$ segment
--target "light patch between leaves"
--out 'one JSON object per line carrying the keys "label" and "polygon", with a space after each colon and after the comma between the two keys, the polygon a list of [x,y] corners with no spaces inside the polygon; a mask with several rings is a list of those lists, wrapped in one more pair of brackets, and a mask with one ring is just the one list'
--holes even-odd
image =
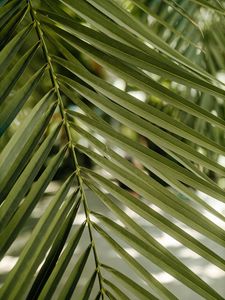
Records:
{"label": "light patch between leaves", "polygon": [[217,267],[213,265],[209,265],[205,268],[204,269],[204,274],[211,278],[216,278],[225,277],[225,272],[223,271]]}
{"label": "light patch between leaves", "polygon": [[86,217],[84,213],[81,213],[77,214],[77,215],[73,223],[73,225],[80,225],[85,221]]}
{"label": "light patch between leaves", "polygon": [[170,236],[166,234],[161,234],[163,235],[159,238],[157,238],[157,241],[165,247],[177,247],[182,245],[176,240]]}
{"label": "light patch between leaves", "polygon": [[135,249],[131,248],[125,248],[125,251],[134,258],[136,258],[140,256],[140,252],[139,254]]}
{"label": "light patch between leaves", "polygon": [[153,274],[156,279],[162,283],[169,283],[175,280],[172,276],[165,272],[160,272],[162,273]]}
{"label": "light patch between leaves", "polygon": [[16,263],[18,259],[18,257],[10,256],[6,256],[1,260],[0,265],[1,274],[2,273],[9,272],[14,266]]}
{"label": "light patch between leaves", "polygon": [[200,256],[196,253],[190,250],[191,249],[184,248],[180,250],[178,254],[179,257],[193,259],[199,259],[202,257]]}

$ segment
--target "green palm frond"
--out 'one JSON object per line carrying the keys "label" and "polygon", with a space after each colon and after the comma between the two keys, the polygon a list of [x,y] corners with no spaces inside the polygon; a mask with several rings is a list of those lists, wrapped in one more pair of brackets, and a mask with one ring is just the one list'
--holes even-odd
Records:
{"label": "green palm frond", "polygon": [[[225,155],[224,132],[225,128],[224,113],[225,88],[217,73],[224,71],[224,34],[216,28],[224,28],[224,1],[142,0],[90,0],[24,1],[10,0],[0,2],[0,150],[0,256],[2,261],[15,252],[18,258],[14,266],[1,277],[0,299],[182,299],[178,291],[155,276],[155,269],[170,275],[187,291],[194,297],[206,299],[224,299],[221,288],[216,287],[199,274],[178,255],[160,241],[155,232],[166,235],[211,265],[225,272],[225,256],[221,254],[225,247],[225,215],[199,196],[201,191],[214,199],[215,203],[225,204],[225,193],[219,182],[225,175],[225,168],[218,160]],[[141,93],[143,102],[136,97],[134,92]],[[208,12],[208,20],[202,17],[203,10]],[[215,224],[208,214],[220,221]],[[118,87],[116,81],[122,82],[123,87]]]}

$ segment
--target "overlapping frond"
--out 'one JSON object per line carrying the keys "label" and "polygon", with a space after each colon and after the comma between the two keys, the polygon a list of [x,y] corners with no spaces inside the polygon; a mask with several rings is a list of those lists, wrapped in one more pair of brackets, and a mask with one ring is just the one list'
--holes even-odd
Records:
{"label": "overlapping frond", "polygon": [[[222,47],[224,36],[209,27],[205,33],[194,18],[202,6],[223,20],[223,7],[218,3],[213,5],[208,1],[151,1],[83,0],[50,0],[43,3],[34,0],[26,1],[4,1],[0,11],[0,133],[4,147],[0,156],[0,259],[8,255],[43,202],[45,206],[32,225],[32,230],[19,254],[16,264],[5,277],[0,290],[1,299],[108,299],[179,299],[177,292],[164,284],[154,276],[154,267],[167,273],[188,288],[205,299],[224,299],[221,293],[208,283],[181,259],[159,242],[151,228],[163,232],[225,273],[225,259],[210,244],[225,249],[225,228],[216,224],[207,217],[206,212],[217,218],[224,224],[225,216],[202,199],[195,191],[200,191],[220,202],[225,203],[224,190],[209,176],[212,171],[216,178],[225,177],[225,168],[218,161],[218,156],[224,156],[225,148],[223,140],[225,126],[224,113],[214,114],[215,109],[224,109],[225,90],[215,73],[224,67],[223,54],[218,49]],[[56,191],[48,195],[50,189],[64,165],[69,165],[66,176],[61,176]],[[145,100],[141,101],[132,94],[133,89],[145,94]],[[111,78],[118,78],[127,85],[121,90]],[[81,162],[80,156],[94,163],[94,170]],[[191,234],[191,230],[207,240],[207,244]],[[216,41],[218,48],[216,54],[211,51],[211,45]],[[110,261],[102,247],[115,255]],[[146,21],[150,16],[155,20],[152,24]],[[131,255],[127,249],[131,249],[139,255]],[[122,127],[130,131],[130,135],[123,132]]]}

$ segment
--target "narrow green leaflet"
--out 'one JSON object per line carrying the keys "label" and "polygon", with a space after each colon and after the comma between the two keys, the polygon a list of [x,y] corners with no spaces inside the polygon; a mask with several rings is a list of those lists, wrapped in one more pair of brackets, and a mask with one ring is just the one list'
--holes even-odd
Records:
{"label": "narrow green leaflet", "polygon": [[[213,142],[207,138],[182,123],[175,120],[166,114],[151,106],[136,100],[135,98],[128,94],[108,84],[108,85],[111,90],[111,94],[108,93],[108,97],[118,104],[138,115],[146,120],[151,122],[169,131],[194,142],[206,148],[219,153],[224,154],[224,148]],[[103,100],[105,102],[106,106],[110,106],[110,101],[108,101],[98,94],[94,93],[94,92],[71,79],[59,75],[60,81],[67,84],[89,100],[93,103],[98,106],[99,101]]]}
{"label": "narrow green leaflet", "polygon": [[31,78],[21,89],[17,91],[15,95],[5,103],[4,104],[2,109],[0,112],[0,125],[1,123],[0,132],[0,136],[2,135],[14,119],[30,96],[38,84],[44,73],[46,69],[46,65],[43,67],[34,74]]}
{"label": "narrow green leaflet", "polygon": [[2,29],[2,28],[9,20],[11,18],[17,13],[20,8],[21,8],[22,4],[24,5],[25,4],[20,1],[16,0],[12,1],[9,1],[11,2],[3,6],[0,10],[0,29]]}
{"label": "narrow green leaflet", "polygon": [[[107,126],[109,130],[110,129],[112,130],[106,122],[98,116],[85,104],[80,100],[79,99],[74,93],[64,86],[61,86],[61,89],[67,96],[70,99],[77,105],[90,117],[95,120],[97,125],[99,122],[103,125],[101,126]],[[88,132],[77,126],[73,124],[72,127],[83,135],[93,144],[98,148],[101,143],[91,136]],[[198,170],[196,175],[202,177],[214,185],[215,185],[215,183],[208,179],[203,173]],[[182,175],[185,170],[184,168],[183,170],[177,165],[173,165],[177,172],[177,166],[180,171],[179,180],[183,177]],[[152,171],[157,173],[156,169],[151,168],[149,164],[147,164],[147,167]],[[100,134],[102,134],[102,131],[99,132],[97,128],[95,126],[94,129],[95,130]],[[73,116],[75,112],[69,111],[68,112],[69,114]],[[110,139],[108,140],[111,141],[111,135],[105,137]],[[167,166],[168,168],[166,161],[165,159],[164,163],[166,168]],[[103,152],[107,150],[106,147],[103,147]],[[127,144],[132,141],[128,139],[127,140]],[[145,147],[143,148],[142,146],[142,150],[143,150],[147,149]],[[122,136],[119,138],[119,142],[121,140]],[[189,173],[190,176],[194,175],[191,173]],[[160,161],[160,157],[156,160]],[[96,140],[97,141],[97,145],[95,144]],[[112,142],[115,142],[114,138]],[[164,167],[163,169],[163,173],[164,175]],[[196,180],[198,180],[198,177],[196,177]],[[114,133],[119,134],[114,131]],[[100,151],[102,150],[100,146]],[[180,162],[180,157],[178,161]],[[173,178],[174,176],[174,171],[173,173]],[[158,175],[159,177],[163,175],[159,175]],[[121,143],[118,144],[121,146]],[[134,155],[136,155],[140,158],[137,154]],[[193,172],[192,169],[191,167],[191,171]],[[126,151],[128,151],[126,147]],[[169,150],[164,149],[167,151]],[[159,174],[161,174],[160,171]],[[177,179],[176,182],[178,182]],[[170,162],[172,161],[167,161]],[[159,167],[158,165],[157,168]]]}
{"label": "narrow green leaflet", "polygon": [[1,4],[0,2],[0,7],[5,6],[3,5],[9,1],[7,0],[2,0]]}
{"label": "narrow green leaflet", "polygon": [[[0,194],[0,198],[3,202],[4,201],[6,196],[7,196],[14,184],[23,169],[23,166],[25,166],[33,152],[39,142],[39,140],[43,133],[45,131],[49,124],[49,122],[55,110],[56,104],[53,103],[47,111],[47,112],[42,115],[38,122],[36,127],[32,133],[31,131],[31,135],[33,133],[28,142],[22,150],[20,154],[21,155],[18,160],[14,160],[12,161],[13,165],[11,167],[5,175],[2,187],[2,193]],[[13,151],[12,150],[10,154],[11,156]],[[14,165],[15,169],[12,169]],[[22,156],[23,154],[27,156]]]}
{"label": "narrow green leaflet", "polygon": [[195,280],[195,274],[183,264],[173,255],[164,247],[159,243],[139,225],[134,221],[126,214],[108,197],[101,192],[95,187],[91,184],[90,187],[97,195],[100,200],[112,211],[117,215],[122,222],[122,223],[126,225],[128,229],[132,231],[137,237],[141,238],[144,242],[149,244],[158,254],[161,259],[165,261],[172,269],[175,267],[178,275],[181,279],[184,275],[185,278],[188,277],[192,278],[192,280]]}
{"label": "narrow green leaflet", "polygon": [[137,0],[131,0],[131,2],[141,9],[146,13],[149,15],[150,15],[155,19],[167,29],[168,29],[178,37],[182,38],[183,40],[197,48],[199,48],[200,47],[196,44],[190,39],[180,31],[179,31],[168,22],[166,19],[165,21],[161,15],[156,13],[152,8],[146,5],[143,1]]}
{"label": "narrow green leaflet", "polygon": [[[71,175],[53,198],[50,204],[36,226],[32,233],[32,237],[29,239],[22,252],[15,266],[8,275],[0,292],[0,298],[5,299],[19,299],[24,297],[33,279],[35,272],[47,253],[61,225],[60,221],[67,215],[73,204],[73,194],[65,199],[74,181],[74,175]],[[16,277],[21,279],[15,282]]]}
{"label": "narrow green leaflet", "polygon": [[[110,64],[110,69],[120,69],[119,74],[124,79],[138,87],[142,90],[151,95],[154,95],[176,107],[188,113],[220,127],[224,129],[225,127],[225,122],[221,119],[215,116],[207,111],[203,109],[199,106],[179,96],[151,79],[142,73],[138,72],[126,65],[121,70],[121,67],[123,64],[121,60],[117,65],[115,59],[107,55],[107,59],[104,60],[105,63]],[[77,61],[76,63],[65,60],[58,57],[54,57],[55,61],[68,69],[73,73],[92,86],[97,90],[104,94],[108,97],[113,99],[117,96],[117,99],[123,95],[123,97],[125,93],[119,93],[119,89],[114,88],[101,79],[94,76],[84,68],[82,64]],[[106,55],[101,53],[98,57],[102,60]],[[92,55],[96,51],[93,49],[87,52]],[[137,79],[141,76],[140,80]]]}
{"label": "narrow green leaflet", "polygon": [[[42,98],[32,110],[30,114],[23,123],[13,136],[5,147],[1,154],[0,159],[0,202],[2,202],[10,190],[15,181],[21,172],[23,168],[29,160],[32,153],[39,142],[39,140],[45,130],[49,124],[49,121],[55,109],[55,105],[51,108],[50,106],[53,99],[54,95],[53,91],[51,91]],[[49,111],[45,111],[50,107]]]}
{"label": "narrow green leaflet", "polygon": [[[72,256],[73,256],[74,252],[75,251],[83,232],[85,228],[85,223],[83,223],[73,235],[69,241],[67,245],[59,259],[55,267],[45,285],[39,297],[39,299],[48,299],[52,296],[54,292],[68,265]],[[63,291],[65,291],[64,288]]]}
{"label": "narrow green leaflet", "polygon": [[114,275],[117,280],[118,278],[127,289],[132,291],[132,292],[138,299],[143,300],[149,300],[149,299],[153,300],[157,300],[159,298],[157,298],[148,291],[125,275],[119,271],[115,269],[114,268],[104,264],[102,264],[101,267],[108,272]]}
{"label": "narrow green leaflet", "polygon": [[1,247],[0,256],[1,258],[11,245],[23,227],[28,218],[38,202],[43,195],[44,192],[50,182],[57,171],[59,166],[62,162],[64,158],[67,147],[65,147],[54,157],[50,161],[47,167],[38,180],[31,187],[30,191],[9,222],[0,235],[0,241]]}
{"label": "narrow green leaflet", "polygon": [[92,222],[93,226],[97,231],[99,234],[103,236],[112,247],[119,255],[119,256],[130,264],[135,271],[136,272],[141,276],[150,287],[154,289],[154,290],[160,298],[160,299],[164,299],[166,300],[170,299],[177,300],[177,298],[163,285],[150,273],[136,260],[127,252],[113,239],[108,235],[106,231],[105,231],[95,223]]}
{"label": "narrow green leaflet", "polygon": [[[65,39],[71,42],[75,41],[72,35],[79,37],[84,39],[95,47],[105,52],[130,64],[140,68],[178,82],[188,86],[198,88],[199,90],[224,97],[224,91],[206,81],[202,80],[186,71],[180,68],[175,64],[171,65],[161,61],[161,56],[155,51],[151,49],[151,53],[146,54],[139,50],[132,47],[130,47],[103,34],[86,27],[78,23],[51,13],[45,12],[47,15],[52,17],[56,21],[56,25],[62,29],[60,29],[50,23],[49,18],[44,18],[44,22],[51,28]],[[67,31],[70,35],[66,33]]]}
{"label": "narrow green leaflet", "polygon": [[210,183],[214,184],[213,180],[208,177],[205,173],[201,172],[201,170],[191,162],[187,159],[176,154],[169,150],[165,148],[162,149],[178,162],[193,173],[202,178],[206,180],[207,181],[212,182]]}
{"label": "narrow green leaflet", "polygon": [[[56,288],[63,273],[62,267],[59,272],[58,266],[60,263],[61,257],[59,260],[59,256],[60,256],[69,234],[71,231],[74,219],[76,215],[80,205],[80,198],[79,191],[78,189],[74,195],[74,205],[68,215],[66,219],[62,222],[62,226],[57,236],[47,257],[32,286],[26,299],[36,299],[39,295],[46,283],[48,286],[48,296],[50,299],[50,286],[47,282],[52,273],[58,271],[58,275],[55,279],[53,285],[53,280],[51,287]],[[53,294],[54,289],[52,289]],[[82,235],[82,229],[81,232]]]}
{"label": "narrow green leaflet", "polygon": [[1,82],[0,85],[0,103],[2,103],[6,98],[9,94],[12,89],[17,82],[20,77],[21,76],[36,52],[40,45],[39,41],[37,44],[33,46],[30,50],[29,49],[16,64],[7,74]]}
{"label": "narrow green leaflet", "polygon": [[221,228],[212,222],[189,205],[172,194],[168,193],[168,196],[162,193],[157,188],[157,182],[150,177],[148,177],[148,181],[143,180],[144,174],[140,178],[135,172],[135,168],[133,168],[133,173],[127,172],[126,173],[124,169],[113,163],[109,160],[91,151],[84,147],[79,145],[78,149],[82,151],[102,167],[103,167],[109,172],[122,182],[133,190],[137,192],[144,198],[153,203],[172,216],[208,237],[218,243],[224,247],[225,245],[224,241],[225,231]]}
{"label": "narrow green leaflet", "polygon": [[17,54],[19,50],[26,40],[26,39],[29,35],[34,25],[32,24],[30,24],[18,33],[1,51],[0,54],[0,67],[1,73],[8,67],[11,62],[11,59]]}
{"label": "narrow green leaflet", "polygon": [[225,216],[216,210],[210,205],[201,198],[191,189],[184,184],[177,180],[173,178],[172,174],[167,175],[169,174],[162,173],[162,171],[159,171],[153,168],[152,171],[160,178],[167,183],[168,183],[168,185],[172,187],[177,191],[181,193],[181,195],[183,195],[187,197],[192,203],[197,202],[194,204],[199,204],[201,209],[203,208],[210,213],[217,217],[223,221],[225,221]]}
{"label": "narrow green leaflet", "polygon": [[126,296],[124,292],[123,292],[114,284],[110,281],[106,279],[103,280],[103,281],[106,285],[112,289],[119,298],[117,299],[125,300],[129,300],[130,298]]}
{"label": "narrow green leaflet", "polygon": [[[59,299],[65,300],[71,298],[79,280],[83,270],[87,262],[92,247],[93,246],[89,245],[86,250],[84,250],[82,254],[77,261],[64,286],[61,293],[60,292]],[[47,298],[40,298],[41,300]]]}
{"label": "narrow green leaflet", "polygon": [[[64,93],[68,98],[69,99],[82,110],[91,118],[95,120],[98,122],[101,120],[104,124],[108,124],[102,120],[91,108],[80,99],[81,98],[76,96],[78,95],[74,93],[74,90],[71,90],[64,85],[63,86],[60,82],[60,91]],[[67,110],[67,112],[68,116],[72,117],[74,116],[73,114],[74,112],[70,110]]]}
{"label": "narrow green leaflet", "polygon": [[117,300],[117,299],[110,291],[106,290],[105,292],[109,300]]}
{"label": "narrow green leaflet", "polygon": [[163,0],[163,1],[168,4],[167,5],[171,7],[177,12],[184,17],[182,20],[186,19],[187,20],[193,25],[202,33],[200,28],[199,26],[189,14],[185,12],[185,11],[182,6],[183,5],[179,5],[179,3],[178,3],[173,0]]}
{"label": "narrow green leaflet", "polygon": [[69,16],[68,15],[68,14],[62,10],[62,6],[61,5],[57,5],[59,4],[53,0],[49,0],[47,1],[49,2],[45,3],[45,7],[47,6],[48,11],[54,12],[58,14],[59,15]]}
{"label": "narrow green leaflet", "polygon": [[148,42],[168,56],[176,60],[187,67],[195,70],[199,73],[205,73],[204,71],[194,64],[180,53],[174,49],[173,49],[161,39],[156,35],[150,31],[148,27],[133,16],[123,9],[115,2],[111,0],[86,0],[110,18],[117,23],[121,25],[129,31],[147,42]]}
{"label": "narrow green leaflet", "polygon": [[[115,164],[117,164],[127,172],[129,172],[133,175],[136,174],[138,178],[142,178],[144,182],[149,182],[149,186],[153,186],[161,192],[162,192],[167,196],[171,195],[171,199],[172,198],[176,197],[173,195],[166,189],[160,185],[149,180],[149,176],[148,176],[138,169],[134,169],[132,165],[122,158],[117,153],[113,151],[106,145],[102,143],[93,136],[86,131],[80,127],[73,125],[72,127],[80,134],[84,137],[95,147],[106,157],[110,157],[111,161],[112,159]],[[166,182],[173,186],[182,193],[188,196],[190,199],[195,201],[208,211],[218,217],[224,221],[224,216],[218,212],[209,205],[188,188],[180,182],[172,177],[173,176],[158,171],[153,168],[152,171]]]}
{"label": "narrow green leaflet", "polygon": [[11,18],[10,18],[8,22],[7,20],[3,27],[0,31],[0,49],[4,48],[7,44],[11,37],[14,33],[20,24],[22,22],[28,11],[27,4],[26,6],[18,11],[18,12],[16,11]]}
{"label": "narrow green leaflet", "polygon": [[221,9],[216,6],[213,5],[206,0],[189,0],[196,3],[207,8],[214,10],[216,12],[224,15],[225,14],[224,9]]}
{"label": "narrow green leaflet", "polygon": [[[216,152],[220,154],[225,154],[225,147],[222,146],[214,142],[200,134],[184,124],[175,120],[166,114],[154,108],[149,105],[139,101],[135,100],[135,98],[127,94],[122,92],[124,94],[129,96],[125,97],[119,99],[114,97],[115,101],[118,105],[123,106],[126,110],[128,109],[135,115],[135,119],[137,115],[143,118],[147,121],[155,124],[158,126],[200,145],[204,147],[209,150]],[[62,78],[63,82],[66,83],[76,90],[79,94],[83,96],[98,107],[107,113],[113,110],[113,113],[109,114],[116,118],[117,114],[115,114],[118,110],[125,115],[125,110],[121,109],[121,107],[115,106],[110,100],[106,98],[102,95],[96,93],[75,81],[68,78],[59,76],[60,80]],[[160,131],[161,134],[157,133],[159,137],[165,135],[165,131]],[[170,141],[175,138],[171,136],[169,136]],[[125,100],[129,98],[129,101]]]}
{"label": "narrow green leaflet", "polygon": [[55,128],[52,132],[44,141],[39,148],[35,153],[30,161],[20,176],[8,195],[0,208],[0,228],[4,228],[13,215],[17,209],[24,196],[30,188],[35,178],[42,166],[46,160],[54,144],[58,134],[61,128],[61,124]]}
{"label": "narrow green leaflet", "polygon": [[[93,25],[93,27],[98,29],[102,32],[115,39],[120,41],[133,47],[141,50],[145,53],[151,52],[151,48],[144,43],[143,41],[121,26],[112,21],[99,11],[93,8],[93,6],[82,0],[77,0],[75,5],[70,1],[59,0],[65,5],[64,11],[67,11],[67,7],[68,8],[78,14],[82,18],[88,22],[88,23]],[[197,69],[197,66],[192,64],[192,67],[195,73],[200,74],[205,78],[213,78],[214,81],[216,79],[209,74],[210,73],[206,73],[203,69]],[[171,62],[171,60],[161,54],[161,61],[166,61],[169,65]],[[147,31],[147,35],[150,33],[149,29],[145,27],[145,31]],[[175,51],[179,55],[180,55],[182,60],[186,58]],[[132,23],[133,28],[135,22],[128,20]],[[168,47],[162,40],[159,41]],[[191,67],[190,66],[190,62],[189,60],[187,66]],[[174,51],[173,49],[169,47],[169,52],[170,50]],[[172,58],[177,58],[176,55]],[[125,20],[126,18],[126,14],[125,12]],[[151,35],[157,38],[157,36]],[[109,5],[113,5],[109,3]],[[142,28],[142,24],[140,27]]]}
{"label": "narrow green leaflet", "polygon": [[101,291],[100,291],[95,298],[95,300],[101,300],[102,299],[102,295]]}
{"label": "narrow green leaflet", "polygon": [[7,1],[9,0],[2,0],[0,3],[0,7],[3,7],[5,3],[9,2]]}
{"label": "narrow green leaflet", "polygon": [[94,272],[84,288],[82,292],[82,294],[79,299],[80,300],[86,300],[90,299],[90,297],[95,281],[97,273],[97,271],[94,271]]}
{"label": "narrow green leaflet", "polygon": [[81,0],[76,1],[76,5],[73,5],[73,3],[67,1],[61,0],[59,1],[66,6],[64,8],[68,8],[76,13],[94,27],[98,29],[104,33],[117,40],[119,40],[134,47],[139,49],[140,48],[144,51],[148,51],[149,47],[143,43],[126,30],[117,24],[113,22],[108,18],[102,14],[92,6],[88,3]]}
{"label": "narrow green leaflet", "polygon": [[108,180],[97,174],[92,171],[85,170],[85,174],[89,176],[95,182],[106,189],[110,193],[122,203],[127,206],[132,210],[149,222],[153,224],[158,228],[170,235],[184,245],[219,267],[223,270],[225,270],[225,261],[219,256],[200,242],[191,236],[171,221],[166,218],[141,201],[137,202],[136,198],[126,191],[120,188]]}
{"label": "narrow green leaflet", "polygon": [[0,10],[0,27],[3,21],[4,23],[5,18],[9,17],[8,16],[8,15],[12,16],[11,15],[10,13],[14,13],[14,11],[18,9],[20,7],[21,3],[21,1],[19,0],[15,0],[11,1],[7,4],[3,6]]}
{"label": "narrow green leaflet", "polygon": [[[92,101],[95,105],[120,122],[142,135],[148,138],[152,141],[157,145],[166,148],[203,166],[218,173],[218,174],[225,175],[225,168],[202,154],[198,152],[188,145],[157,127],[146,121],[136,115],[109,101],[102,96],[96,94],[96,97],[88,97],[88,100]],[[82,116],[78,117],[83,120]],[[220,151],[224,154],[223,150]]]}
{"label": "narrow green leaflet", "polygon": [[[190,39],[183,34],[181,33],[183,32],[178,31],[166,21],[155,13],[155,12],[145,5],[139,1],[135,0],[130,0],[133,2],[144,11],[154,17],[158,22],[162,24],[166,27],[178,37],[180,37],[185,41],[192,45],[198,49],[202,50],[201,48]],[[62,18],[62,11],[54,14],[52,14],[52,12],[48,10],[46,11],[42,10],[38,10],[41,14],[46,15],[47,15],[55,20],[59,20],[58,21]],[[67,23],[61,22],[64,24],[74,24],[74,20],[67,15],[67,16],[68,17],[63,20]],[[150,48],[148,48],[148,55],[151,51],[151,50],[156,53],[156,51]],[[44,19],[44,22],[49,22],[49,18],[47,19],[48,18]],[[77,26],[71,26],[71,29],[75,29],[73,28]],[[168,60],[168,59],[164,57],[164,61]],[[171,62],[170,60],[169,64],[173,64],[172,60]],[[102,32],[102,35],[106,35]],[[142,52],[143,54],[145,53],[143,52]],[[69,21],[68,19],[69,17]]]}
{"label": "narrow green leaflet", "polygon": [[[189,171],[168,159],[146,147],[132,140],[117,132],[110,126],[106,126],[104,122],[99,123],[92,119],[88,118],[83,115],[72,112],[69,113],[74,116],[79,117],[80,120],[90,128],[94,130],[98,133],[104,137],[109,141],[116,144],[119,148],[120,147],[128,153],[140,160],[140,162],[150,170],[153,168],[158,169],[163,173],[166,171],[172,176],[178,180],[192,186],[198,190],[209,193],[212,197],[216,197],[219,201],[225,202],[223,190],[216,185],[206,181],[195,175]],[[72,128],[76,125],[71,124]]]}
{"label": "narrow green leaflet", "polygon": [[[101,29],[102,33],[104,32],[107,36],[112,38],[120,42],[119,44],[132,46],[133,49],[141,49],[143,55],[149,54],[151,58],[153,56],[155,57],[154,58],[158,60],[159,58],[157,53],[154,49],[150,48],[146,45],[144,43],[140,43],[140,41],[136,37],[128,33],[127,31],[125,35],[124,33],[124,29],[116,24],[110,21],[108,18],[104,19],[104,16],[101,14],[98,15],[98,13],[95,9],[91,12],[94,16],[97,12],[98,18],[98,19],[103,17],[105,23],[110,22],[106,26]],[[44,23],[49,27],[44,27],[44,30],[50,35],[54,35],[54,31],[57,29],[54,25],[54,30],[50,30],[50,26],[51,28],[53,24],[52,19],[42,16],[47,14],[50,13],[45,11],[41,10],[40,11],[43,15],[41,15],[41,19],[43,23]],[[175,64],[169,59],[164,56],[160,57],[160,62],[165,64],[166,65],[170,66],[175,67]],[[74,20],[70,17],[67,14],[67,18],[66,24],[71,24]],[[88,12],[94,8],[86,3],[82,3],[82,7],[87,5],[90,10]],[[108,27],[112,28],[111,33],[110,35],[108,32],[108,30],[104,31]],[[97,29],[100,25],[96,23],[93,27]],[[57,16],[57,20],[61,19],[62,15],[60,14],[58,15]],[[68,59],[71,61],[75,61],[76,59],[75,57]],[[59,43],[60,46],[60,40],[56,40],[58,45]],[[64,32],[64,34],[68,37],[69,35]],[[116,36],[113,35],[112,32],[116,33]],[[63,26],[63,29],[65,29],[65,26]],[[64,54],[63,50],[61,54]],[[64,56],[68,58],[66,55],[62,55]],[[66,47],[67,52],[69,51]],[[93,17],[91,21],[92,23],[93,19]],[[52,16],[51,11],[50,14]],[[79,2],[78,7],[80,4]],[[58,30],[60,30],[59,27]],[[214,80],[215,82],[215,77]]]}
{"label": "narrow green leaflet", "polygon": [[[176,269],[171,269],[173,268],[168,267],[166,259],[164,260],[162,259],[161,254],[157,254],[157,252],[148,244],[143,241],[121,226],[117,224],[109,219],[101,215],[95,213],[94,216],[101,220],[111,230],[115,233],[117,237],[121,237],[125,241],[140,253],[155,264],[166,271],[192,289],[197,293],[201,295],[207,299],[224,299],[219,294],[203,281],[196,275],[192,277],[187,275],[182,278],[182,276],[178,275]],[[193,277],[195,277],[194,282]]]}

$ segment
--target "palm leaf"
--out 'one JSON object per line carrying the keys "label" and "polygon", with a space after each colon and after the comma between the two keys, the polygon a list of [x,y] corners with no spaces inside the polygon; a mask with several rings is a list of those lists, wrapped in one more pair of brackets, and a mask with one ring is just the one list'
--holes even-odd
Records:
{"label": "palm leaf", "polygon": [[[213,266],[225,272],[225,259],[216,249],[224,249],[225,245],[224,214],[198,195],[199,190],[224,205],[225,199],[223,188],[218,184],[225,175],[225,167],[218,162],[225,152],[224,143],[224,84],[218,80],[217,72],[225,68],[223,29],[219,33],[216,27],[224,28],[224,12],[220,1],[215,2],[194,0],[182,1],[91,0],[23,1],[12,0],[0,2],[0,132],[1,137],[0,174],[0,256],[3,260],[17,251],[18,259],[15,265],[4,277],[0,289],[0,299],[176,299],[185,296],[171,286],[165,284],[155,276],[155,269],[169,274],[191,292],[193,299],[197,294],[205,299],[223,299],[222,288],[212,284],[157,238],[155,231],[168,235],[177,241],[183,249],[189,249]],[[198,20],[203,8],[212,16],[216,16],[215,21]],[[144,94],[144,102],[136,98],[135,92]],[[219,219],[220,223],[214,223],[207,214]],[[116,86],[118,81],[123,83],[123,88]],[[138,255],[129,254],[129,248]],[[107,253],[112,253],[112,257],[108,260]]]}

